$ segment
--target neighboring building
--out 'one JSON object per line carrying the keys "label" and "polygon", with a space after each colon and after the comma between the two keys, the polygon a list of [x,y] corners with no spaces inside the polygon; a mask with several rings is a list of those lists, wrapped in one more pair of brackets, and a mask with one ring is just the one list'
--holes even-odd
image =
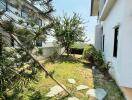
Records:
{"label": "neighboring building", "polygon": [[[0,11],[5,11],[4,15],[2,16],[1,17],[2,20],[8,20],[12,19],[15,20],[15,24],[17,27],[18,28],[26,28],[32,31],[34,31],[34,29],[39,29],[37,28],[43,27],[49,24],[49,19],[44,16],[43,17],[43,13],[40,9],[33,5],[27,0],[22,0],[20,4],[17,0],[0,0]],[[46,46],[50,46],[48,45],[53,43],[47,43],[50,42],[48,41],[53,42],[49,40],[45,42],[44,42],[40,39],[39,39],[34,42],[37,48],[38,47],[39,49],[43,49],[43,56],[46,57],[51,56],[53,53],[53,49],[54,51],[56,47],[53,46],[55,45],[50,45],[51,50]],[[7,40],[8,44],[10,44],[11,47],[17,47],[16,44],[12,38],[11,38]],[[7,32],[2,31],[1,27],[0,29],[0,32],[9,37],[9,34],[5,33]],[[33,26],[31,26],[31,24],[32,22]],[[20,24],[21,23],[23,24]],[[27,25],[28,24],[30,25]],[[48,37],[49,39],[49,36]]]}
{"label": "neighboring building", "polygon": [[[17,23],[15,23],[16,26],[22,28],[20,27],[24,27],[32,30],[33,28],[37,28],[45,26],[48,22],[48,20],[43,16],[43,12],[41,10],[34,6],[29,2],[25,0],[23,3],[21,0],[21,4],[19,3],[18,5],[17,2],[18,4],[17,0],[0,0],[0,8],[1,12],[3,9],[5,12],[5,14],[1,17],[3,20],[14,19]],[[44,43],[40,40],[38,39],[36,42],[36,46],[41,47],[45,46],[44,45]],[[13,46],[14,46],[12,38],[11,41],[10,45]],[[30,25],[26,25],[29,24],[26,22],[32,23],[33,27],[32,27],[30,23]],[[21,26],[19,23],[22,23]]]}
{"label": "neighboring building", "polygon": [[111,62],[111,66],[110,73],[116,81],[119,86],[123,91],[125,95],[128,100],[132,100],[132,52],[131,54],[132,50],[132,0],[92,0],[91,5],[91,16],[98,16],[98,25],[96,26],[95,41],[95,45],[98,50],[102,50],[103,53],[106,60]]}

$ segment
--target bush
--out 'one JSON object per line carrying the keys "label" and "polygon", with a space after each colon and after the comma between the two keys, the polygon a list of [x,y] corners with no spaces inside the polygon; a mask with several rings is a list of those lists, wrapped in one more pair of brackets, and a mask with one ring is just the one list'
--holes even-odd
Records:
{"label": "bush", "polygon": [[39,48],[38,50],[38,54],[41,55],[43,55],[43,48]]}
{"label": "bush", "polygon": [[14,25],[12,21],[3,21],[2,24],[3,29],[8,32],[13,33],[14,31],[15,26]]}
{"label": "bush", "polygon": [[91,45],[87,45],[84,49],[83,54],[83,58],[87,60],[94,65],[98,66],[102,66],[104,64],[104,60],[101,52],[96,50],[94,46],[90,44]]}

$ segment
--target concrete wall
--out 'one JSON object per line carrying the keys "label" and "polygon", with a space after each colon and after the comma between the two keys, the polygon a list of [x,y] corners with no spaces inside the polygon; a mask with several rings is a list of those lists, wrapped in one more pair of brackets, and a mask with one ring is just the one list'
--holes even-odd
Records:
{"label": "concrete wall", "polygon": [[46,58],[53,55],[55,53],[59,55],[61,54],[61,48],[57,47],[44,47],[43,50],[43,57]]}

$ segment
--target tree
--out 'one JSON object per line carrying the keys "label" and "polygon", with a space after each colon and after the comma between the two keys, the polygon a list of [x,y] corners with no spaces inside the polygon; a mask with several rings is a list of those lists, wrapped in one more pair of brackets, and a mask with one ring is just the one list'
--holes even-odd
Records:
{"label": "tree", "polygon": [[[10,45],[7,41],[9,40],[10,42],[10,36],[2,33],[0,33],[0,98],[6,99],[6,94],[7,90],[9,90],[13,88],[20,88],[25,85],[29,81],[35,79],[35,75],[36,71],[34,70],[38,70],[38,65],[34,64],[32,59],[30,57],[23,49],[19,48],[10,48],[9,49]],[[21,29],[16,28],[15,23],[13,18],[13,20],[11,19],[10,21],[6,21],[0,20],[0,28],[4,28],[3,29],[5,32],[15,34],[22,43],[23,44],[25,48],[24,49],[28,50],[31,52],[35,46],[34,43],[35,40],[41,37],[42,40],[45,41],[46,35],[47,32],[50,27],[53,27],[50,24],[44,27],[39,28],[34,31],[26,29],[25,28]],[[31,73],[26,72],[23,67],[24,63],[28,63],[30,68]],[[48,17],[52,16],[49,14],[52,12],[48,12],[49,10],[47,9],[46,11],[42,11],[41,13],[43,12],[43,15],[46,19],[47,21],[47,15]],[[43,6],[47,7],[49,5],[47,4],[43,5]],[[20,2],[22,1],[20,0],[15,0]],[[52,19],[48,19],[49,21]],[[21,69],[23,70],[18,70]],[[26,0],[22,0],[24,1]],[[1,14],[0,16],[2,16]],[[16,43],[15,45],[17,45]]]}
{"label": "tree", "polygon": [[60,42],[60,45],[66,49],[68,56],[70,52],[70,46],[76,42],[81,41],[81,42],[83,41],[84,31],[83,22],[79,15],[75,13],[74,14],[72,17],[69,17],[65,15],[65,16],[61,18],[61,17],[54,18],[54,22],[53,20],[54,26],[53,24],[54,31],[54,35],[56,38],[58,42],[59,44]]}

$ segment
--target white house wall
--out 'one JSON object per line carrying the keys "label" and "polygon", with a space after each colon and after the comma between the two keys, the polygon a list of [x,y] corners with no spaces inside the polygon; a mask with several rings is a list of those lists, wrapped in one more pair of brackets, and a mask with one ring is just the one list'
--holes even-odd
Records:
{"label": "white house wall", "polygon": [[121,77],[120,75],[119,79],[120,77],[120,81],[119,81],[121,86],[126,87],[132,88],[132,0],[123,0],[125,1],[124,4],[125,11],[122,12],[124,12],[124,16],[122,20],[123,21],[121,25],[121,34],[120,38],[119,42],[120,40],[120,45],[119,45],[121,48],[120,53],[121,57],[122,57],[120,61],[121,65],[121,69],[119,69]]}
{"label": "white house wall", "polygon": [[[126,35],[126,29],[125,29],[126,28],[125,21],[126,17],[124,16],[125,14],[125,3],[123,3],[127,0],[117,0],[111,11],[108,16],[103,23],[103,34],[105,34],[104,47],[104,53],[106,61],[110,61],[112,66],[111,71],[111,73],[116,80],[120,87],[121,86],[130,86],[132,87],[131,83],[132,81],[126,78],[129,77],[130,79],[130,72],[128,75],[127,71],[129,72],[126,65],[125,61],[127,56],[128,56],[126,52],[126,47],[124,51],[123,47],[124,49],[123,44],[126,45],[127,43],[125,43],[124,39],[126,37],[127,42],[128,40],[127,38],[130,36]],[[119,29],[118,42],[118,51],[117,58],[113,57],[114,40],[114,28],[119,25]],[[127,61],[128,67],[128,68],[131,66],[129,65]],[[131,38],[130,40],[132,40],[131,35],[130,39]],[[130,31],[127,33],[130,34]],[[129,62],[130,57],[129,59],[127,59]],[[127,48],[129,47],[127,46],[126,46]],[[130,71],[131,73],[132,71],[132,70]],[[124,27],[125,25],[125,27],[124,29]],[[125,35],[125,37],[123,36]]]}

